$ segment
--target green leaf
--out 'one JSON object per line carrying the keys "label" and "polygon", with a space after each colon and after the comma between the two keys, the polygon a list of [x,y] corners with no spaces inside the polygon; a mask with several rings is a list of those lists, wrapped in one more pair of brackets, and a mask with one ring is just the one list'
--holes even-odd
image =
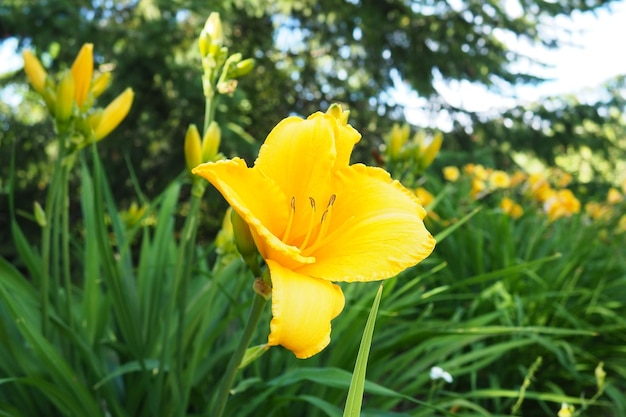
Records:
{"label": "green leaf", "polygon": [[344,412],[343,417],[358,417],[360,413],[365,382],[365,378],[367,366],[367,362],[371,345],[375,323],[383,287],[382,282],[378,290],[367,321],[357,357]]}

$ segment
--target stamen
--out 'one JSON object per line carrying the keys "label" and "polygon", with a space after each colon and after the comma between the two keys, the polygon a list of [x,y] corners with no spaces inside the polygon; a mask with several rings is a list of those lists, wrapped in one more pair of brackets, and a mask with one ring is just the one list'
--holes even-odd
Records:
{"label": "stamen", "polygon": [[309,220],[309,224],[307,228],[307,233],[304,239],[302,244],[299,247],[302,249],[306,247],[311,236],[312,231],[314,224],[315,215],[316,207],[315,200],[311,197],[309,197],[310,202],[312,210],[312,213]]}
{"label": "stamen", "polygon": [[281,241],[286,242],[289,237],[289,235],[291,231],[295,214],[296,207],[295,204],[295,196],[292,196],[291,202],[290,205],[290,211],[288,220],[286,228],[282,238]]}
{"label": "stamen", "polygon": [[315,248],[318,247],[329,228],[331,213],[332,215],[332,208],[336,199],[336,195],[334,193],[330,198],[326,209],[321,217],[320,226],[320,230],[315,240],[312,244],[311,247],[307,248],[309,252]]}

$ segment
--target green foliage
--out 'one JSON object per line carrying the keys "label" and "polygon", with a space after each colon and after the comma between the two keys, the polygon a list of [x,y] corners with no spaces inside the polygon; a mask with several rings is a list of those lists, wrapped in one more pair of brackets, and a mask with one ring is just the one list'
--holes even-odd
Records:
{"label": "green foliage", "polygon": [[[11,233],[0,258],[0,416],[209,416],[230,356],[235,351],[253,301],[252,280],[227,233],[215,236],[225,205],[212,190],[197,190],[184,174],[183,138],[189,123],[201,120],[203,107],[196,39],[204,19],[214,8],[224,13],[230,43],[259,62],[252,79],[242,79],[237,92],[217,105],[216,117],[223,129],[222,153],[252,158],[259,141],[278,120],[292,112],[307,114],[339,98],[350,104],[354,126],[365,132],[364,148],[372,147],[400,113],[385,92],[392,84],[392,69],[425,95],[433,93],[431,76],[438,72],[448,79],[468,79],[489,84],[493,77],[512,82],[531,78],[507,70],[511,56],[487,28],[500,27],[540,41],[536,26],[541,17],[596,8],[605,2],[521,2],[529,14],[515,20],[502,12],[500,2],[465,2],[462,12],[442,1],[410,6],[397,2],[261,2],[244,0],[225,4],[184,1],[98,2],[9,2],[0,6],[3,36],[18,36],[23,45],[38,46],[49,69],[71,61],[82,41],[96,41],[97,63],[116,66],[113,92],[131,84],[138,94],[134,110],[111,139],[82,151],[74,169],[60,177],[50,142],[54,127],[43,121],[43,108],[30,93],[16,109],[1,103],[1,192],[7,196],[1,221]],[[626,412],[625,308],[626,290],[626,234],[620,221],[625,202],[615,203],[611,217],[594,218],[582,213],[550,221],[539,204],[524,203],[524,215],[512,219],[497,203],[509,190],[497,190],[475,198],[469,181],[445,184],[434,171],[452,158],[483,158],[502,166],[510,162],[510,150],[531,149],[546,161],[558,162],[554,153],[590,147],[611,164],[623,156],[614,153],[623,135],[618,94],[603,107],[574,103],[514,109],[496,121],[475,120],[476,150],[459,129],[456,144],[443,140],[448,149],[423,177],[399,160],[407,185],[424,185],[434,196],[426,222],[439,242],[431,258],[385,283],[369,355],[361,416],[465,416],[556,415],[563,402],[574,405],[577,415],[623,416]],[[346,309],[333,323],[332,343],[321,353],[303,362],[279,347],[264,352],[270,312],[262,309],[259,326],[249,335],[256,350],[248,351],[247,366],[238,371],[224,414],[239,416],[339,416],[351,384],[351,374],[378,283],[345,286]],[[301,34],[307,48],[275,48],[274,23]],[[31,214],[33,201],[47,202],[43,230]],[[452,375],[451,383],[429,374],[436,365]],[[529,110],[542,129],[525,126]],[[3,79],[4,85],[22,83],[21,74]],[[484,148],[493,142],[501,145],[496,154]],[[607,379],[597,377],[601,362]],[[45,244],[31,243],[43,234]]]}

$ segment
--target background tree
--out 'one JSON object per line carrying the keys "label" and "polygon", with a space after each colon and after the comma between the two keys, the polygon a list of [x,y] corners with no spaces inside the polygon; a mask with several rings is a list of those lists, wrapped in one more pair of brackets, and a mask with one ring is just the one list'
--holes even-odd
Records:
{"label": "background tree", "polygon": [[[468,81],[497,89],[503,85],[541,82],[536,75],[516,71],[514,64],[529,59],[513,51],[503,39],[514,37],[552,48],[559,46],[559,37],[541,29],[554,24],[553,17],[605,8],[612,2],[603,0],[545,2],[533,0],[520,0],[519,14],[506,8],[504,2],[471,0],[459,1],[360,0],[339,2],[332,0],[291,2],[284,0],[195,1],[133,0],[104,1],[70,0],[10,0],[0,5],[0,35],[3,41],[18,39],[17,52],[28,47],[43,55],[45,65],[56,67],[57,62],[69,62],[84,42],[94,42],[100,70],[115,67],[115,79],[104,102],[128,85],[138,92],[131,113],[119,130],[100,145],[114,189],[120,198],[132,200],[135,192],[129,182],[128,168],[133,166],[146,194],[155,195],[171,177],[183,171],[182,141],[187,124],[202,120],[199,56],[195,40],[209,12],[218,10],[230,31],[225,38],[241,52],[258,60],[254,74],[242,80],[235,94],[229,98],[228,112],[219,107],[217,118],[224,129],[223,152],[228,155],[236,152],[250,159],[255,153],[255,141],[262,140],[276,122],[289,113],[307,115],[337,100],[351,108],[351,120],[365,135],[355,155],[366,160],[394,121],[404,120],[404,111],[389,91],[399,82],[406,84],[421,96],[429,99],[430,111],[449,111],[457,125],[443,145],[454,152],[457,159],[481,157],[486,145],[494,149],[498,164],[512,164],[506,150],[529,151],[548,162],[564,152],[577,152],[583,144],[600,156],[607,172],[623,154],[616,153],[617,138],[625,136],[621,116],[624,106],[620,79],[605,88],[611,99],[583,104],[557,98],[535,106],[514,108],[499,116],[490,118],[448,105],[439,95],[433,79]],[[46,180],[46,138],[51,126],[39,122],[40,107],[27,90],[21,70],[3,77],[1,84],[6,90],[24,97],[19,106],[4,105],[0,123],[3,151],[0,157],[2,192],[6,192],[11,143],[16,143],[18,174],[19,202],[27,212]],[[2,213],[6,213],[6,199],[2,200]]]}

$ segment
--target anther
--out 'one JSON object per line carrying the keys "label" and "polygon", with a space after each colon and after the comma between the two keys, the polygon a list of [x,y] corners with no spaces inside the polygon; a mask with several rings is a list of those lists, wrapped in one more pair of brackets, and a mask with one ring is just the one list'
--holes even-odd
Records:
{"label": "anther", "polygon": [[285,227],[285,231],[281,240],[286,243],[289,236],[290,232],[292,228],[293,222],[295,215],[296,206],[295,205],[295,196],[292,196],[292,198],[290,204],[290,210],[286,228]]}

